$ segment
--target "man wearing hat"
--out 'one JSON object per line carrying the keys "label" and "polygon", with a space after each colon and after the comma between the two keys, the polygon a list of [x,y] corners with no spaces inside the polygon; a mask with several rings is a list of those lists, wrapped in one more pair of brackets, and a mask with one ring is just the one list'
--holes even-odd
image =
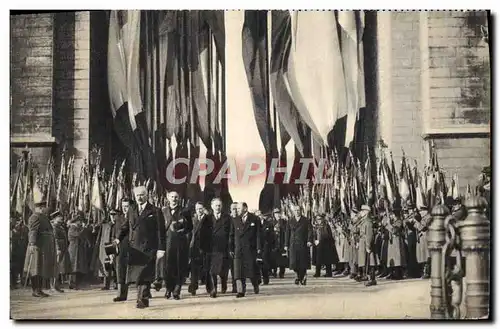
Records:
{"label": "man wearing hat", "polygon": [[24,223],[22,219],[15,211],[11,211],[11,256],[10,260],[11,280],[11,287],[16,289],[17,285],[17,280],[21,278],[21,284],[24,282],[23,277],[23,272],[24,262],[28,245],[28,227]]}
{"label": "man wearing hat", "polygon": [[[106,250],[106,246],[110,243],[116,238],[113,233],[114,233],[114,221],[111,219],[116,216],[117,212],[115,209],[111,209],[109,215],[110,215],[109,219],[105,218],[98,228],[100,231],[98,235],[99,239],[97,242],[97,245],[99,249],[98,260],[97,259],[98,264],[97,268],[99,277],[103,278],[104,288],[103,286],[102,290],[109,290],[111,282],[115,275],[114,276],[115,271],[110,256],[107,255]],[[115,278],[114,282],[115,288],[117,283]]]}
{"label": "man wearing hat", "polygon": [[389,234],[387,249],[387,267],[391,274],[386,278],[391,279],[399,280],[403,278],[404,269],[407,265],[407,261],[404,246],[404,235],[403,222],[401,218],[401,204],[400,200],[396,200],[393,205],[392,210],[388,215],[386,214],[382,222],[382,223]]}
{"label": "man wearing hat", "polygon": [[273,211],[274,222],[275,244],[275,251],[274,249],[275,256],[275,260],[274,277],[276,277],[277,268],[279,268],[279,278],[284,278],[285,270],[288,265],[288,261],[287,256],[285,249],[285,238],[287,226],[287,222],[285,217],[281,213],[279,208],[275,208]]}
{"label": "man wearing hat", "polygon": [[370,201],[369,203],[361,206],[361,210],[358,215],[360,222],[359,233],[360,231],[358,254],[358,264],[361,275],[362,281],[368,275],[367,281],[364,285],[369,286],[376,285],[375,270],[378,264],[378,260],[374,251],[375,239],[373,220]]}
{"label": "man wearing hat", "polygon": [[68,229],[68,233],[69,247],[68,247],[71,264],[71,272],[69,289],[73,289],[78,290],[83,280],[89,269],[88,252],[89,244],[87,232],[83,224],[85,217],[84,212],[78,211],[73,217],[70,222]]}
{"label": "man wearing hat", "polygon": [[359,225],[358,208],[354,205],[351,210],[351,219],[349,225],[349,229],[350,235],[349,239],[350,245],[349,262],[350,274],[349,278],[359,280],[360,278],[358,271],[358,258],[359,252],[358,254],[359,240]]}
{"label": "man wearing hat", "polygon": [[430,255],[428,250],[427,239],[427,231],[431,221],[431,217],[426,205],[419,205],[419,212],[415,216],[410,219],[410,223],[412,224],[416,231],[416,261],[420,267],[421,279],[428,279],[430,276],[430,268],[431,260]]}
{"label": "man wearing hat", "polygon": [[52,289],[59,292],[65,292],[60,288],[64,275],[71,273],[71,264],[68,249],[69,242],[68,241],[66,230],[64,226],[64,220],[62,215],[59,210],[51,214],[53,230],[55,239],[56,255],[56,275],[53,279],[51,283]]}
{"label": "man wearing hat", "polygon": [[38,193],[34,193],[34,212],[28,220],[28,246],[25,259],[24,270],[31,280],[32,286],[32,296],[37,297],[47,297],[50,296],[42,291],[42,281],[49,280],[55,277],[56,259],[56,250],[52,226],[45,210],[46,200]]}

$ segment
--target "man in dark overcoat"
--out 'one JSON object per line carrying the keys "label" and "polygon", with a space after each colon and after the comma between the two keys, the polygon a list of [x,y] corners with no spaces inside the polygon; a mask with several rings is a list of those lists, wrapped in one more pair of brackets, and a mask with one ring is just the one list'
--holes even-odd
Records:
{"label": "man in dark overcoat", "polygon": [[79,290],[85,275],[89,271],[88,250],[90,247],[88,233],[83,224],[84,218],[83,212],[77,212],[71,220],[68,229],[68,238],[69,244],[68,248],[71,265],[71,272],[69,289]]}
{"label": "man in dark overcoat", "polygon": [[165,298],[169,299],[172,297],[176,300],[180,299],[181,288],[186,276],[188,272],[189,256],[189,242],[188,237],[191,232],[193,227],[191,210],[188,205],[185,209],[181,209],[179,202],[179,194],[173,191],[168,194],[168,206],[161,209],[165,220],[166,238],[165,273],[164,277],[166,288]]}
{"label": "man in dark overcoat", "polygon": [[136,283],[137,287],[137,308],[144,308],[149,307],[150,287],[155,277],[155,266],[156,258],[160,258],[165,256],[165,221],[159,209],[147,202],[147,189],[143,186],[139,186],[134,189],[135,198],[137,202],[137,208],[129,209],[127,213],[127,219],[121,229],[118,238],[114,241],[118,245],[127,235],[129,238],[129,249],[127,273],[127,284]]}
{"label": "man in dark overcoat", "polygon": [[[273,210],[274,224],[275,244],[274,247],[275,268],[273,270],[273,275],[275,278],[278,274],[280,278],[284,278],[285,270],[288,265],[288,261],[287,256],[285,249],[285,237],[286,233],[287,223],[286,217],[282,215],[279,208],[276,208]],[[279,268],[279,273],[277,273],[278,269]]]}
{"label": "man in dark overcoat", "polygon": [[56,276],[52,280],[51,288],[56,291],[63,292],[60,286],[65,275],[71,272],[71,265],[69,252],[68,250],[69,244],[67,236],[66,229],[63,224],[64,224],[64,220],[62,214],[58,211],[51,214],[55,241],[56,251]]}
{"label": "man in dark overcoat", "polygon": [[32,285],[32,296],[37,297],[46,297],[50,296],[42,291],[42,284],[44,280],[49,280],[55,277],[56,259],[56,253],[55,240],[53,234],[53,229],[45,210],[46,200],[40,197],[35,199],[34,212],[28,220],[28,246],[24,266],[24,271],[30,278]]}
{"label": "man in dark overcoat", "polygon": [[259,293],[257,258],[262,249],[261,240],[261,235],[260,220],[254,215],[248,212],[247,203],[241,202],[238,205],[238,216],[233,219],[229,238],[230,250],[233,256],[234,272],[234,277],[237,287],[237,298],[244,297],[246,292],[246,279],[250,278],[255,294]]}
{"label": "man in dark overcoat", "polygon": [[229,237],[232,221],[230,216],[222,213],[222,202],[218,197],[211,201],[212,214],[208,215],[203,224],[200,243],[202,249],[206,256],[204,266],[207,272],[207,290],[212,298],[217,297],[217,277],[219,276],[221,280],[221,292],[226,294],[227,288],[228,274],[231,260],[229,256]]}
{"label": "man in dark overcoat", "polygon": [[[118,247],[118,253],[115,257],[116,279],[118,286],[118,294],[113,301],[117,302],[126,300],[128,293],[128,285],[126,282],[126,278],[128,259],[128,254],[129,238],[127,234],[120,243]],[[121,210],[116,210],[116,214],[112,215],[112,218],[115,222],[113,235],[115,239],[119,237],[122,227],[128,219],[128,215],[129,209],[135,207],[131,200],[127,198],[121,199]],[[135,209],[131,211],[136,211]]]}
{"label": "man in dark overcoat", "polygon": [[321,274],[322,265],[326,267],[325,277],[332,277],[332,265],[337,264],[338,258],[336,250],[332,230],[323,213],[316,216],[314,226],[314,240],[313,253],[314,257],[315,273],[314,277],[319,277]]}
{"label": "man in dark overcoat", "polygon": [[264,286],[269,284],[269,276],[271,273],[272,268],[274,268],[275,260],[275,256],[274,252],[276,243],[276,237],[274,231],[274,227],[272,219],[269,215],[260,215],[261,225],[262,257],[262,262],[260,268],[260,274],[262,277]]}
{"label": "man in dark overcoat", "polygon": [[200,278],[202,277],[203,266],[205,255],[200,245],[200,235],[202,232],[201,228],[206,216],[206,210],[202,202],[197,202],[195,205],[195,213],[192,219],[193,223],[193,229],[189,236],[190,243],[189,246],[189,255],[190,263],[191,281],[188,290],[194,297],[198,288]]}
{"label": "man in dark overcoat", "polygon": [[22,279],[24,277],[23,273],[23,269],[26,252],[28,245],[28,228],[25,224],[23,220],[15,212],[11,212],[11,257],[10,261],[11,279],[11,287],[16,289],[17,285],[17,280],[21,279],[21,285],[24,281]]}
{"label": "man in dark overcoat", "polygon": [[[233,257],[230,253],[230,268],[232,283],[232,293],[237,293],[237,289],[236,280],[234,274],[234,264]],[[238,215],[238,209],[237,211],[238,206],[238,202],[233,202],[230,207],[230,211],[231,223],[232,226],[233,221]]]}
{"label": "man in dark overcoat", "polygon": [[306,285],[307,278],[306,277],[306,273],[310,263],[310,247],[312,246],[313,234],[313,230],[311,222],[306,217],[302,216],[301,209],[297,204],[292,207],[293,217],[289,219],[285,243],[286,247],[285,247],[289,254],[289,268],[295,272],[296,274],[295,284],[299,284]]}

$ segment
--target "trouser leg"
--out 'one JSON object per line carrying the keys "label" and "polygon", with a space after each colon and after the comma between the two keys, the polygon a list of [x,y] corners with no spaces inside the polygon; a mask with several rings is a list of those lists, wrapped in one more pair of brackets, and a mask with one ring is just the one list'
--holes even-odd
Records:
{"label": "trouser leg", "polygon": [[41,279],[41,277],[39,276],[31,276],[30,279],[31,283],[32,291],[35,292],[35,293],[40,291],[41,290],[40,287],[39,279]]}
{"label": "trouser leg", "polygon": [[264,284],[268,284],[269,283],[269,279],[270,269],[269,264],[267,262],[263,262],[265,263],[262,263],[262,269],[261,273],[262,273],[263,282]]}
{"label": "trouser leg", "polygon": [[232,292],[239,292],[237,288],[237,280],[235,279],[234,272],[234,264],[235,263],[231,262],[230,270],[232,281]]}
{"label": "trouser leg", "polygon": [[191,267],[191,280],[190,284],[188,288],[188,291],[192,293],[197,291],[195,290],[197,290],[199,286],[200,272],[200,268],[199,264],[193,264],[192,262]]}
{"label": "trouser leg", "polygon": [[283,266],[282,265],[279,269],[279,277],[282,278],[284,277],[285,271],[285,267]]}
{"label": "trouser leg", "polygon": [[331,277],[332,275],[332,264],[327,264],[326,267],[326,275],[327,277]]}
{"label": "trouser leg", "polygon": [[238,293],[244,293],[243,282],[243,280],[239,279],[235,280],[234,280],[236,287],[237,294]]}

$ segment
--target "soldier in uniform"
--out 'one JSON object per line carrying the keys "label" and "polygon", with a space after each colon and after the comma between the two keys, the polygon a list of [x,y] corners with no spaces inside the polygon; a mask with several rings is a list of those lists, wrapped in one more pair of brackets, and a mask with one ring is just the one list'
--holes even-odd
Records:
{"label": "soldier in uniform", "polygon": [[315,221],[313,226],[314,230],[313,262],[315,266],[315,273],[314,277],[320,277],[322,265],[326,267],[326,272],[325,277],[332,277],[332,265],[336,265],[338,261],[338,257],[336,252],[334,239],[331,228],[323,214],[321,214],[316,216]]}
{"label": "soldier in uniform", "polygon": [[[117,238],[114,234],[114,222],[110,219],[116,215],[116,210],[111,210],[109,219],[105,218],[103,222],[96,229],[100,230],[98,237],[97,244],[98,251],[97,268],[99,277],[103,278],[104,288],[103,286],[102,290],[109,290],[113,277],[115,277],[115,271],[109,260],[105,250],[105,246],[115,240]],[[115,288],[117,283],[115,278],[114,282]],[[112,211],[113,215],[110,215]]]}
{"label": "soldier in uniform", "polygon": [[68,228],[68,238],[69,244],[68,248],[71,264],[70,284],[69,289],[79,289],[83,279],[89,268],[88,251],[90,245],[87,232],[83,224],[84,216],[83,212],[78,212],[73,217]]}
{"label": "soldier in uniform", "polygon": [[[126,282],[126,278],[128,259],[128,251],[129,247],[128,234],[121,241],[118,247],[118,253],[116,256],[115,264],[116,274],[116,279],[118,286],[118,295],[112,300],[115,302],[124,301],[127,299],[128,291],[128,285]],[[136,211],[131,199],[126,198],[121,199],[121,207],[122,211],[116,210],[111,212],[112,219],[115,221],[113,236],[114,235],[115,239],[119,237],[121,229],[127,220],[130,207],[134,209],[130,211]]]}
{"label": "soldier in uniform", "polygon": [[[285,270],[288,265],[288,261],[287,256],[285,249],[285,239],[287,226],[287,222],[286,217],[282,215],[279,208],[275,208],[273,211],[274,221],[275,247],[274,251],[275,255],[275,267],[273,270],[274,276],[275,278],[278,274],[280,278],[284,278]],[[279,273],[276,273],[278,269],[279,267]]]}
{"label": "soldier in uniform", "polygon": [[351,219],[349,224],[350,242],[350,261],[349,263],[350,271],[351,269],[349,278],[354,279],[360,281],[361,277],[358,272],[358,259],[359,251],[358,253],[359,241],[359,235],[358,218],[357,213],[358,215],[358,209],[354,206],[351,210]]}
{"label": "soldier in uniform", "polygon": [[63,226],[64,220],[62,214],[58,211],[55,212],[50,215],[53,219],[53,230],[55,239],[56,253],[57,258],[56,261],[56,276],[52,280],[51,285],[53,290],[60,292],[65,292],[60,288],[64,275],[71,273],[71,265],[69,252],[68,250],[69,244],[65,227]]}
{"label": "soldier in uniform", "polygon": [[427,239],[427,231],[431,221],[431,217],[425,205],[421,205],[417,214],[410,219],[411,223],[416,230],[416,261],[420,267],[421,277],[422,279],[426,279],[430,278],[430,270],[431,260],[430,255],[428,250]]}
{"label": "soldier in uniform", "polygon": [[207,275],[207,290],[212,298],[217,297],[217,277],[219,276],[221,280],[221,292],[226,294],[227,288],[228,274],[231,260],[229,256],[229,236],[231,229],[232,220],[230,216],[222,213],[222,202],[218,197],[211,201],[212,214],[207,216],[203,224],[200,244],[206,256],[204,264]]}
{"label": "soldier in uniform", "polygon": [[373,222],[373,218],[370,204],[366,205],[362,205],[361,210],[358,215],[359,221],[360,221],[359,228],[360,235],[359,237],[358,260],[359,271],[365,275],[361,275],[363,282],[367,275],[365,286],[369,286],[376,285],[375,272],[378,262],[374,249],[375,238]]}
{"label": "soldier in uniform", "polygon": [[296,273],[295,285],[299,284],[306,285],[307,280],[306,273],[310,263],[310,247],[312,246],[313,234],[313,230],[311,222],[306,217],[302,216],[301,209],[298,205],[293,205],[292,210],[294,216],[289,219],[287,232],[285,242],[285,248],[289,253],[289,268]]}
{"label": "soldier in uniform", "polygon": [[411,200],[407,200],[404,204],[403,211],[403,223],[405,228],[406,234],[406,238],[407,246],[406,251],[407,267],[408,275],[411,277],[420,277],[417,260],[416,255],[417,235],[418,233],[416,228],[414,225],[414,220],[417,213],[415,208]]}
{"label": "soldier in uniform", "polygon": [[28,220],[28,246],[24,266],[24,271],[30,278],[32,286],[32,296],[37,297],[48,297],[49,295],[42,291],[42,284],[43,280],[49,280],[55,277],[56,259],[56,249],[52,226],[45,210],[46,201],[42,198],[36,198],[34,204],[35,208],[33,213]]}
{"label": "soldier in uniform", "polygon": [[230,252],[232,253],[234,266],[234,275],[233,280],[236,279],[237,291],[237,298],[244,297],[246,292],[246,279],[250,278],[255,294],[259,293],[257,258],[262,249],[260,221],[256,216],[248,212],[248,208],[246,203],[240,202],[237,209],[238,215],[232,222],[232,227],[229,240]]}
{"label": "soldier in uniform", "polygon": [[21,283],[25,281],[22,280],[23,276],[23,269],[26,252],[28,245],[28,227],[25,225],[23,220],[15,213],[11,213],[11,257],[10,261],[11,279],[11,287],[16,288],[18,279],[21,279]]}
{"label": "soldier in uniform", "polygon": [[143,186],[139,186],[134,189],[135,198],[138,204],[137,209],[131,207],[127,213],[127,219],[122,226],[118,238],[114,241],[116,245],[120,244],[126,236],[129,236],[129,246],[127,274],[127,284],[136,283],[137,287],[137,302],[136,307],[141,309],[149,307],[150,290],[150,286],[155,277],[155,268],[156,258],[161,258],[165,256],[165,221],[159,209],[147,202],[147,189]]}
{"label": "soldier in uniform", "polygon": [[181,209],[179,202],[179,194],[173,191],[168,194],[169,205],[162,209],[163,215],[165,219],[166,239],[165,270],[165,281],[166,289],[165,298],[169,299],[172,297],[176,300],[180,300],[181,287],[185,280],[186,273],[188,272],[189,256],[189,244],[188,235],[192,232],[193,226],[191,215],[191,208]]}
{"label": "soldier in uniform", "polygon": [[335,250],[338,257],[338,261],[337,265],[333,274],[335,276],[339,275],[346,276],[349,274],[349,254],[348,250],[349,246],[348,240],[347,229],[345,226],[345,223],[342,212],[338,211],[332,215],[332,219],[331,226],[335,246]]}
{"label": "soldier in uniform", "polygon": [[401,219],[401,208],[399,202],[395,202],[392,213],[386,214],[382,223],[389,234],[387,249],[387,267],[391,274],[386,278],[391,279],[399,280],[403,278],[403,272],[407,263],[404,246],[404,238],[403,223]]}
{"label": "soldier in uniform", "polygon": [[202,202],[197,202],[195,205],[195,214],[192,219],[193,223],[193,229],[188,238],[190,240],[189,249],[190,268],[191,276],[191,281],[187,291],[193,295],[196,295],[200,278],[203,272],[203,264],[205,255],[201,248],[200,241],[200,235],[202,232],[200,229],[204,220],[206,216],[206,210]]}

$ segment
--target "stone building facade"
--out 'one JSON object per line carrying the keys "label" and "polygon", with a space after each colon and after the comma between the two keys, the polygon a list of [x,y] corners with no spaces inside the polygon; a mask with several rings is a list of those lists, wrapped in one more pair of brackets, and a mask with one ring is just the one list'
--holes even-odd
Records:
{"label": "stone building facade", "polygon": [[[410,11],[406,12],[368,12],[366,16],[365,37],[365,61],[367,93],[367,107],[361,117],[363,130],[357,143],[373,145],[381,138],[394,153],[395,161],[400,161],[403,149],[407,156],[421,164],[427,161],[431,142],[435,145],[442,168],[451,174],[457,172],[464,188],[468,182],[473,183],[483,167],[490,164],[491,85],[490,80],[490,51],[482,30],[488,25],[486,11],[475,12],[449,11],[425,12]],[[110,112],[106,77],[107,35],[107,13],[102,11],[62,12],[10,16],[11,91],[10,107],[11,119],[11,168],[26,145],[42,168],[52,153],[57,160],[64,146],[75,156],[77,164],[89,156],[90,149],[95,145],[103,148],[103,161],[108,167],[116,156],[123,156],[124,149],[116,137]]]}

